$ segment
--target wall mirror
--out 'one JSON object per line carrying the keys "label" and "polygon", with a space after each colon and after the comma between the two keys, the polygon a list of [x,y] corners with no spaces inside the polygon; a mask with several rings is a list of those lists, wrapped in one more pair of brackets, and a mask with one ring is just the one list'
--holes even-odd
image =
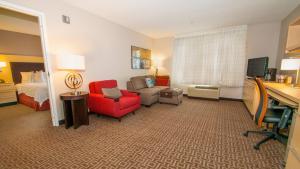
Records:
{"label": "wall mirror", "polygon": [[300,18],[298,18],[298,19],[290,24],[288,30],[288,35],[286,47],[286,54],[290,57],[300,57]]}

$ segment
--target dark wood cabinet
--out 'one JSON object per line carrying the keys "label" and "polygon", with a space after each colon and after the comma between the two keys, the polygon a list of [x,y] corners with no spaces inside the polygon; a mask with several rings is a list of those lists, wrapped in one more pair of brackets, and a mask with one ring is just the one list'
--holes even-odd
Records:
{"label": "dark wood cabinet", "polygon": [[63,102],[64,111],[65,121],[65,127],[68,128],[73,125],[75,130],[77,128],[81,125],[89,125],[88,109],[87,104],[88,93],[86,92],[80,92],[80,94],[79,95],[75,95],[69,92],[70,93],[64,93],[60,95],[60,97]]}

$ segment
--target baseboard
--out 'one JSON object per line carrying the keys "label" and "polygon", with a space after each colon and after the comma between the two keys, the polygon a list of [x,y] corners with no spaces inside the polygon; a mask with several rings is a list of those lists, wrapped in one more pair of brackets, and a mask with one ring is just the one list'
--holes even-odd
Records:
{"label": "baseboard", "polygon": [[64,120],[59,120],[59,125],[61,125],[65,124],[65,120],[63,119]]}
{"label": "baseboard", "polygon": [[183,96],[185,96],[189,98],[197,99],[206,100],[225,100],[236,101],[243,102],[243,100],[241,99],[231,98],[219,97],[219,99],[206,98],[202,97],[193,97],[186,95],[188,94],[183,94]]}
{"label": "baseboard", "polygon": [[203,97],[199,97],[187,96],[189,99],[194,99],[205,100],[218,101],[221,99],[207,98]]}
{"label": "baseboard", "polygon": [[230,98],[220,97],[220,100],[225,100],[236,101],[243,102],[243,100],[242,99]]}
{"label": "baseboard", "polygon": [[8,106],[15,105],[18,103],[16,102],[7,102],[9,103],[4,103],[0,104],[0,107]]}

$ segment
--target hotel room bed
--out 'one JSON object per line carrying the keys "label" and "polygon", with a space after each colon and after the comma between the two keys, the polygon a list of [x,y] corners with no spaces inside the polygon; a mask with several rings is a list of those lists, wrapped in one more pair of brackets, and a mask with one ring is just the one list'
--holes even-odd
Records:
{"label": "hotel room bed", "polygon": [[19,103],[26,105],[36,110],[36,111],[40,111],[49,110],[50,108],[49,102],[49,98],[47,84],[45,83],[20,83],[16,85],[16,86],[18,94],[18,99]]}
{"label": "hotel room bed", "polygon": [[22,84],[22,79],[21,72],[45,71],[43,63],[21,62],[12,62],[10,63],[11,67],[13,80],[16,85],[17,91],[18,101],[19,103],[27,106],[32,108],[37,111],[41,111],[50,110],[49,97],[48,90],[46,82],[23,83]]}

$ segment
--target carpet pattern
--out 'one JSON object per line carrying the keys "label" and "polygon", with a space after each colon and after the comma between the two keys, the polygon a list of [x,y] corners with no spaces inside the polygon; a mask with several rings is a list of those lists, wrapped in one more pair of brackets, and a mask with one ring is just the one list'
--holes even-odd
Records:
{"label": "carpet pattern", "polygon": [[90,125],[81,127],[75,130],[71,128],[65,130],[64,126],[51,127],[50,112],[34,112],[30,109],[21,105],[0,108],[0,169],[37,168],[58,168],[65,169],[70,168],[74,169],[91,168],[126,168],[137,169],[144,168],[148,169],[152,168],[167,169],[177,168],[190,169],[280,169],[284,155],[285,146],[273,140],[262,146],[260,151],[253,150],[253,144],[263,137],[254,134],[246,138],[240,134],[246,130],[257,128],[251,119],[243,103],[234,101],[213,101],[184,98],[183,103],[179,106],[163,104],[156,104],[149,108],[142,107],[135,115],[130,114],[123,118],[121,122],[108,117],[90,115]]}

